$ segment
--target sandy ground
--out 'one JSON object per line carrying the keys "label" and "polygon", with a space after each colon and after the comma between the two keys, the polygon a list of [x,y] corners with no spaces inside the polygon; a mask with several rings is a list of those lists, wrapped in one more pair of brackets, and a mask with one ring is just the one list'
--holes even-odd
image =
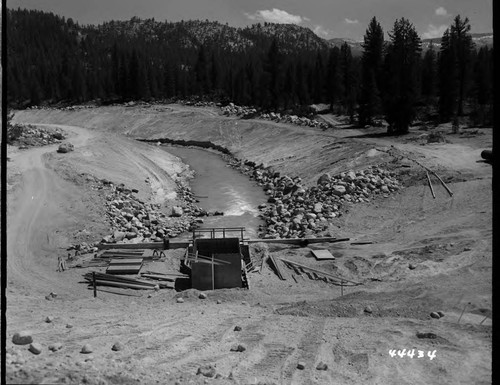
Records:
{"label": "sandy ground", "polygon": [[[215,109],[172,105],[148,107],[111,107],[70,111],[31,110],[16,113],[17,122],[60,125],[76,148],[71,154],[56,154],[56,145],[24,150],[9,148],[8,253],[8,302],[7,377],[10,383],[66,383],[115,384],[193,383],[360,384],[491,384],[491,299],[492,231],[491,166],[480,161],[480,150],[491,147],[491,130],[481,129],[475,136],[447,135],[448,143],[426,144],[417,128],[405,139],[379,136],[380,130],[333,129],[325,131],[276,123],[220,117]],[[335,220],[329,230],[334,235],[374,243],[369,245],[317,244],[313,248],[327,248],[337,260],[316,262],[308,248],[273,246],[268,249],[272,254],[365,283],[361,286],[345,288],[343,297],[339,287],[299,276],[281,281],[268,266],[250,276],[250,289],[207,291],[208,299],[199,299],[196,291],[123,291],[123,296],[100,291],[96,300],[82,281],[82,274],[91,269],[71,269],[62,273],[56,272],[58,255],[66,256],[68,245],[84,241],[97,241],[110,230],[103,215],[104,193],[93,188],[86,178],[91,175],[138,189],[141,199],[157,202],[175,201],[175,181],[185,178],[189,171],[178,159],[132,138],[165,138],[210,141],[228,148],[239,157],[268,165],[311,184],[324,172],[334,173],[379,164],[398,172],[405,188],[395,195],[349,206],[345,215]],[[437,171],[455,193],[452,198],[435,179],[436,200],[432,198],[423,169],[404,157],[410,157]],[[38,356],[11,342],[13,333],[29,329],[44,351]],[[211,379],[196,374],[199,366],[213,365],[219,377]],[[415,349],[415,357],[390,355],[391,350]],[[167,252],[167,263],[175,267],[179,251]],[[92,354],[80,354],[81,347],[88,342],[93,348]],[[53,343],[62,343],[62,349],[52,353],[46,348]],[[245,352],[230,352],[234,343],[245,345]],[[125,349],[115,352],[110,348],[120,340]],[[315,369],[319,361],[328,364],[326,372]],[[446,315],[438,320],[429,316],[436,310]],[[417,338],[420,333],[434,333],[436,338]],[[47,301],[48,293],[57,292],[57,297]],[[299,361],[305,364],[303,371],[296,368]],[[185,298],[185,303],[175,303],[178,296]],[[53,323],[44,322],[47,316],[53,317]]]}

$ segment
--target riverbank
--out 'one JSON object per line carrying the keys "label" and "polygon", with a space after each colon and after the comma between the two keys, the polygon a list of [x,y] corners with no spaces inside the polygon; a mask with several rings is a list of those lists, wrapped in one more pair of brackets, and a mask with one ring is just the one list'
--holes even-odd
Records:
{"label": "riverbank", "polygon": [[[113,107],[60,111],[36,110],[17,112],[15,119],[20,122],[54,124],[70,134],[66,138],[76,149],[68,154],[56,154],[57,145],[9,152],[9,179],[14,187],[9,190],[8,246],[7,373],[10,383],[63,383],[118,384],[176,382],[181,384],[206,382],[200,371],[218,376],[207,381],[216,384],[284,383],[355,384],[363,383],[422,384],[489,383],[491,371],[491,289],[492,239],[491,166],[478,161],[482,149],[491,147],[491,131],[480,129],[472,136],[445,134],[447,142],[428,144],[418,126],[403,138],[384,137],[376,128],[360,131],[355,129],[323,130],[277,123],[222,117],[216,109],[171,105],[150,107]],[[272,266],[264,263],[261,272],[249,273],[250,290],[215,290],[200,298],[198,291],[124,291],[119,295],[99,291],[96,299],[81,281],[85,268],[56,273],[58,255],[66,256],[68,245],[110,235],[106,207],[121,211],[114,220],[121,224],[151,220],[151,211],[162,210],[169,221],[173,206],[183,206],[177,191],[191,177],[191,170],[161,149],[134,139],[159,139],[207,141],[228,149],[238,160],[232,164],[271,192],[265,197],[282,201],[263,202],[263,214],[276,218],[275,232],[285,231],[280,222],[297,219],[290,205],[302,204],[315,224],[325,206],[342,215],[329,218],[331,236],[352,239],[338,244],[317,243],[302,247],[279,244],[253,245],[259,254],[282,258],[364,285],[342,288],[286,268],[286,281],[278,278]],[[41,354],[30,353],[27,345],[16,345],[11,341],[15,332],[27,330],[41,347]],[[424,169],[408,158],[415,159],[438,173],[453,193],[452,197],[431,174],[435,198],[431,194]],[[310,251],[325,248],[336,259],[317,261]],[[327,202],[341,185],[352,200]],[[178,262],[183,250],[170,250],[165,257],[171,267]],[[415,349],[415,357],[390,355],[391,350]],[[299,201],[299,185],[307,195],[308,204]],[[128,198],[131,213],[121,214]],[[321,361],[327,365],[326,371],[315,369]],[[83,345],[88,345],[92,353],[81,353]],[[58,343],[56,352],[47,348]],[[231,351],[240,344],[245,350]],[[121,350],[111,349],[119,341]],[[421,350],[427,359],[417,358]],[[367,198],[362,189],[371,190]]]}

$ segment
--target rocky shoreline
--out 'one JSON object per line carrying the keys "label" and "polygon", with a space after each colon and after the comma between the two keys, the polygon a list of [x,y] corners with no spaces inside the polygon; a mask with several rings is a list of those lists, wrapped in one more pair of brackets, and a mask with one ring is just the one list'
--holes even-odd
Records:
{"label": "rocky shoreline", "polygon": [[290,238],[313,237],[325,232],[328,228],[330,220],[341,216],[345,210],[345,204],[367,202],[377,197],[388,197],[390,193],[395,193],[403,187],[397,179],[395,172],[386,170],[379,166],[373,166],[364,170],[344,172],[333,176],[324,173],[318,180],[316,186],[308,187],[303,186],[301,178],[282,175],[271,168],[258,165],[251,161],[239,161],[234,158],[228,161],[230,165],[248,176],[259,184],[269,196],[268,202],[259,205],[260,217],[266,222],[266,226],[259,229],[259,237],[266,238]]}
{"label": "rocky shoreline", "polygon": [[89,176],[87,177],[93,179],[92,189],[105,190],[105,215],[111,227],[110,234],[103,237],[100,241],[92,243],[82,243],[70,246],[67,250],[76,250],[82,253],[96,252],[98,243],[111,244],[161,242],[166,238],[173,238],[187,231],[191,231],[203,222],[203,218],[212,215],[224,215],[220,212],[209,213],[195,204],[197,201],[190,188],[181,182],[177,182],[177,204],[170,205],[144,202],[135,196],[138,190],[126,188],[123,184],[116,184],[105,179],[100,179]]}

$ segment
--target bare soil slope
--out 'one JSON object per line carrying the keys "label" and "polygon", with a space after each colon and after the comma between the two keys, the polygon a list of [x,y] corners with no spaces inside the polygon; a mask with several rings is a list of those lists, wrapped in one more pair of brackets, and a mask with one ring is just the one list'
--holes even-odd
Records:
{"label": "bare soil slope", "polygon": [[[170,105],[146,107],[111,107],[70,111],[36,110],[17,112],[15,120],[24,123],[60,125],[70,136],[76,151],[66,154],[55,154],[56,145],[22,151],[12,148],[9,154],[8,267],[8,377],[11,383],[80,383],[105,384],[204,383],[205,377],[196,375],[198,368],[211,364],[219,376],[210,383],[343,384],[486,384],[491,382],[491,320],[484,317],[491,313],[491,243],[492,237],[491,166],[479,162],[481,149],[491,147],[491,131],[481,129],[476,136],[447,135],[450,143],[426,144],[417,129],[404,138],[383,137],[377,130],[321,130],[276,123],[220,117],[217,110]],[[345,288],[342,297],[340,287],[288,273],[287,280],[281,281],[267,264],[260,273],[250,274],[250,290],[221,290],[207,293],[208,299],[199,299],[196,290],[179,293],[167,290],[156,292],[123,291],[126,296],[100,292],[95,300],[82,282],[83,268],[56,273],[58,255],[66,256],[68,244],[100,239],[109,228],[103,214],[103,193],[92,188],[92,177],[105,178],[138,189],[143,200],[175,200],[175,181],[187,174],[186,166],[153,146],[131,140],[163,138],[208,141],[224,146],[241,158],[272,166],[283,173],[300,177],[311,186],[323,172],[335,173],[380,164],[397,172],[405,187],[398,193],[366,203],[351,204],[343,216],[331,223],[329,233],[374,244],[317,244],[302,248],[277,245],[268,247],[271,254],[364,283],[360,286]],[[434,178],[436,199],[431,197],[424,170],[406,157],[414,158],[437,172],[454,192],[452,198]],[[31,329],[35,341],[43,346],[42,354],[36,355],[10,341],[14,333]],[[326,248],[337,258],[333,261],[316,261],[311,255],[310,248]],[[390,355],[391,350],[415,349],[415,357]],[[166,253],[170,264],[176,265],[178,250]],[[93,348],[92,354],[80,354],[81,347],[88,342]],[[52,353],[46,348],[53,343],[62,343],[62,349]],[[245,352],[229,351],[235,343],[245,346]],[[439,319],[430,318],[430,312],[441,311],[446,315]],[[115,352],[110,349],[119,340],[125,348]],[[315,369],[320,362],[327,363],[327,371]],[[55,291],[58,296],[49,300],[44,297]],[[303,370],[296,369],[298,361],[306,364]],[[176,303],[176,297],[184,297],[184,303]]]}

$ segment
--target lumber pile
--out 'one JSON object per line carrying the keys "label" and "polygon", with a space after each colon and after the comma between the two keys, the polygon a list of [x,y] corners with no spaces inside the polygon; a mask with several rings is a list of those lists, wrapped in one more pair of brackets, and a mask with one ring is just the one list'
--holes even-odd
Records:
{"label": "lumber pile", "polygon": [[316,269],[291,261],[281,258],[280,260],[288,267],[294,270],[297,275],[301,276],[304,274],[313,280],[322,280],[327,283],[342,286],[355,286],[362,285],[362,283],[349,280],[337,275],[331,274],[327,272]]}
{"label": "lumber pile", "polygon": [[150,271],[140,273],[141,277],[152,279],[160,281],[164,281],[175,282],[176,279],[180,278],[189,279],[189,275],[183,274],[178,272],[174,272],[162,273]]}
{"label": "lumber pile", "polygon": [[122,258],[118,259],[111,259],[108,267],[106,271],[107,274],[138,274],[143,264],[143,258]]}
{"label": "lumber pile", "polygon": [[95,273],[95,282],[96,286],[110,286],[119,288],[134,289],[138,290],[142,289],[149,290],[154,289],[157,284],[161,288],[174,288],[173,284],[169,282],[154,282],[143,280],[131,278],[108,274],[96,272],[89,272],[84,275],[85,280],[92,285],[93,283],[93,276]]}

